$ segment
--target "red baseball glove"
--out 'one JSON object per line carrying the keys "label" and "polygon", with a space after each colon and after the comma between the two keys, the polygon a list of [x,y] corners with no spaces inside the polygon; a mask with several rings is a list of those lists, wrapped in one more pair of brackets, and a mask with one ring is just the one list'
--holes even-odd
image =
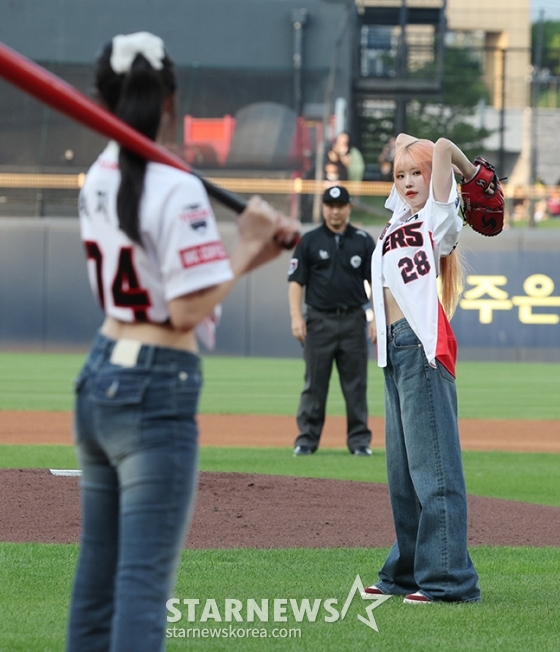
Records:
{"label": "red baseball glove", "polygon": [[503,230],[504,220],[504,197],[502,188],[493,166],[482,157],[477,157],[474,162],[479,168],[473,178],[467,182],[463,181],[461,185],[461,193],[463,201],[463,218],[475,231],[485,236],[496,236]]}

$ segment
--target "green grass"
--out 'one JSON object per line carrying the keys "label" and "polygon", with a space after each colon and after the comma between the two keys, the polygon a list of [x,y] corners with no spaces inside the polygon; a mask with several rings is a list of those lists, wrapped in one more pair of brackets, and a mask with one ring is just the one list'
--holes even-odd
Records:
{"label": "green grass", "polygon": [[[357,649],[394,650],[444,650],[449,652],[475,650],[554,650],[559,631],[557,615],[560,604],[554,575],[557,568],[556,551],[551,549],[500,549],[482,548],[471,551],[483,581],[484,602],[480,605],[436,605],[428,611],[411,610],[396,597],[376,609],[374,613],[379,630],[377,634],[357,620],[358,613],[364,614],[364,602],[356,596],[345,620],[327,624],[319,617],[315,623],[304,621],[299,625],[291,616],[285,626],[302,628],[301,640],[272,641],[264,649],[315,651],[320,650],[353,651]],[[211,551],[185,554],[175,593],[178,598],[197,597],[203,602],[208,598],[222,599],[229,597],[241,600],[271,598],[318,599],[335,598],[343,604],[357,573],[365,584],[375,581],[377,570],[385,558],[386,550],[336,550]],[[233,646],[230,642],[200,641],[196,649],[226,650]],[[233,649],[263,650],[262,641],[246,641]],[[191,573],[188,559],[199,556],[198,563]],[[510,599],[512,582],[521,589]],[[184,643],[168,647],[171,651],[185,649]],[[533,602],[534,581],[540,588]],[[209,558],[212,566],[211,578],[207,576]]]}
{"label": "green grass", "polygon": [[[315,622],[296,623],[291,610],[284,628],[301,630],[301,639],[169,639],[168,652],[196,651],[265,650],[296,652],[375,650],[384,651],[502,652],[557,651],[559,637],[558,548],[478,548],[471,551],[481,579],[484,602],[480,605],[435,605],[428,607],[408,607],[395,597],[375,610],[378,634],[356,619],[366,605],[356,597],[344,621],[326,623],[322,616]],[[387,552],[383,549],[294,550],[210,550],[184,551],[175,594],[179,598],[216,599],[219,606],[226,599],[336,599],[343,602],[358,572],[364,583],[373,582]],[[0,652],[53,652],[63,649],[68,603],[78,546],[0,543]],[[458,385],[462,418],[560,419],[557,389],[560,385],[560,365],[501,363],[460,363]],[[212,413],[294,414],[302,383],[303,365],[300,360],[207,357],[204,362],[206,382],[200,411]],[[385,451],[376,448],[372,458],[353,458],[344,449],[325,449],[310,458],[292,458],[290,449],[272,448],[205,448],[201,450],[201,470],[261,473],[385,482]],[[464,461],[468,493],[560,506],[560,455],[464,451]],[[71,382],[83,361],[84,355],[24,354],[1,353],[0,358],[0,409],[71,410],[72,404]],[[0,468],[58,467],[77,468],[72,446],[0,446]],[[370,369],[370,414],[383,416],[382,374],[372,362]],[[344,414],[343,402],[334,376],[328,414]],[[171,626],[212,627],[212,622],[177,623]],[[271,632],[276,623],[262,623],[265,632]]]}
{"label": "green grass", "polygon": [[498,363],[471,362],[457,364],[457,388],[459,400],[459,416],[463,418],[476,419],[480,418],[491,419],[560,419],[560,401],[558,397],[560,386],[560,364]]}
{"label": "green grass", "polygon": [[[458,364],[457,384],[459,399],[460,418],[529,419],[560,419],[560,402],[557,395],[560,384],[560,364],[500,363],[462,362]],[[263,364],[263,359],[215,358],[209,357],[204,360],[206,381],[202,395],[200,412],[207,413],[295,414],[303,381],[303,361],[290,359],[272,359]],[[369,366],[368,400],[370,416],[384,416],[384,393],[382,372],[372,360]],[[334,415],[345,415],[345,408],[337,374],[333,371],[328,402],[328,413]]]}
{"label": "green grass", "polygon": [[[203,447],[200,452],[200,469],[206,471],[253,473],[386,483],[385,456],[383,449],[375,449],[372,458],[356,458],[349,455],[345,449],[323,449],[311,457],[293,458],[290,449],[279,448]],[[550,505],[560,506],[560,455],[529,453],[513,453],[464,451],[463,455],[467,487],[469,494]],[[0,446],[0,468],[78,468],[73,448],[69,446],[5,446]]]}
{"label": "green grass", "polygon": [[[560,364],[463,362],[458,364],[459,413],[461,418],[516,419],[560,419],[560,402],[557,397],[560,384]],[[271,359],[209,356],[204,359],[205,380],[200,409],[201,413],[261,414],[295,415],[303,383],[304,363],[298,359]],[[84,360],[84,354],[7,353],[0,353],[0,410],[43,410],[70,411],[73,403],[72,381]],[[383,377],[381,371],[372,360],[369,369],[369,408],[371,416],[384,416]],[[345,415],[345,408],[336,372],[333,372],[328,403],[328,415]]]}
{"label": "green grass", "polygon": [[0,543],[0,612],[2,616],[2,624],[0,628],[0,651],[5,652],[57,652],[64,649],[65,626],[71,583],[73,577],[77,550],[77,546],[45,544],[18,544]]}
{"label": "green grass", "polygon": [[[336,599],[335,609],[340,610],[357,575],[367,584],[376,580],[376,572],[386,556],[386,549],[200,550],[184,552],[174,595],[180,600],[194,598],[201,601],[193,623],[187,622],[186,609],[181,620],[167,626],[179,628],[229,627],[229,622],[199,621],[206,599],[214,599],[224,619],[224,599],[241,600],[244,617],[246,601],[268,599],[270,606],[269,622],[232,622],[232,627],[249,627],[272,632],[273,628],[300,629],[301,637],[294,639],[198,639],[190,644],[184,639],[168,639],[168,652],[191,650],[214,652],[236,650],[244,652],[271,650],[282,652],[315,652],[319,650],[353,652],[357,649],[401,652],[407,649],[418,651],[473,652],[554,652],[558,649],[560,596],[557,590],[558,550],[549,548],[495,548],[481,547],[470,550],[480,576],[483,602],[477,605],[433,605],[429,607],[407,606],[396,596],[373,611],[379,632],[375,632],[357,619],[358,614],[365,615],[365,602],[355,596],[345,618],[333,623],[325,622],[324,599]],[[3,622],[0,631],[0,650],[8,652],[52,652],[63,649],[70,590],[77,552],[77,545],[4,544],[0,545],[0,610]],[[275,599],[300,600],[322,600],[317,619],[297,622],[288,603],[287,622],[274,622],[272,605]]]}
{"label": "green grass", "polygon": [[0,468],[77,468],[77,463],[75,450],[73,446],[53,445],[0,445]]}
{"label": "green grass", "polygon": [[549,505],[560,506],[560,454],[491,452],[463,451],[464,468],[468,494]]}
{"label": "green grass", "polygon": [[73,402],[72,389],[72,382],[85,358],[85,354],[16,353],[1,352],[0,357],[0,410],[44,410],[67,411],[71,410]]}

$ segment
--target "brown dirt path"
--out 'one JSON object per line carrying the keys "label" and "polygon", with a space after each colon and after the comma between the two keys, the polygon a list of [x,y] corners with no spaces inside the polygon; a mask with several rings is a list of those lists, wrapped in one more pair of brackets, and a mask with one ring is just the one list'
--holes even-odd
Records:
{"label": "brown dirt path", "polygon": [[[459,422],[463,450],[492,450],[526,452],[560,453],[560,421],[538,420],[476,420],[464,419]],[[199,418],[202,446],[228,446],[291,447],[297,433],[294,416],[232,415],[215,415],[201,414]],[[66,412],[0,411],[0,444],[72,444],[72,415]],[[327,419],[321,442],[322,447],[345,447],[345,417],[331,417]],[[370,418],[370,426],[374,435],[372,445],[376,447],[384,445],[384,420],[380,418]]]}

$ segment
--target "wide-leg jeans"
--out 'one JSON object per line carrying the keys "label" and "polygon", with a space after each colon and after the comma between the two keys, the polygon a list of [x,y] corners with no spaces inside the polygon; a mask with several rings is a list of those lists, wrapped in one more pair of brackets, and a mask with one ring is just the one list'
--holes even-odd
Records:
{"label": "wide-leg jeans", "polygon": [[404,318],[390,325],[388,341],[388,363],[385,370],[386,444],[388,483],[397,540],[393,546],[379,574],[380,580],[377,585],[384,593],[407,594],[419,590],[434,601],[480,601],[478,577],[467,549],[467,502],[458,428],[456,387],[454,378],[438,361],[436,369],[428,363],[421,342]]}
{"label": "wide-leg jeans", "polygon": [[197,427],[195,418],[201,385],[200,361],[197,355],[174,349],[142,345],[135,367],[113,365],[110,360],[115,342],[99,334],[88,359],[76,382],[75,437],[81,469],[82,531],[80,553],[71,602],[67,652],[159,652],[165,648],[166,603],[173,589],[176,570],[192,511],[197,486]]}

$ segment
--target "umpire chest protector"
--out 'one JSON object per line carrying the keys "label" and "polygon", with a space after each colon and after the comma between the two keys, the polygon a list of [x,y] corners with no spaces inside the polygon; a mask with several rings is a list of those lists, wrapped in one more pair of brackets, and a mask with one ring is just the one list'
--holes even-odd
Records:
{"label": "umpire chest protector", "polygon": [[349,224],[343,233],[334,233],[323,223],[320,227],[304,234],[290,262],[288,281],[293,281],[305,287],[305,303],[319,310],[330,311],[342,308],[357,308],[368,302],[364,287],[364,280],[371,281],[371,258],[374,247],[373,239],[368,233]]}

